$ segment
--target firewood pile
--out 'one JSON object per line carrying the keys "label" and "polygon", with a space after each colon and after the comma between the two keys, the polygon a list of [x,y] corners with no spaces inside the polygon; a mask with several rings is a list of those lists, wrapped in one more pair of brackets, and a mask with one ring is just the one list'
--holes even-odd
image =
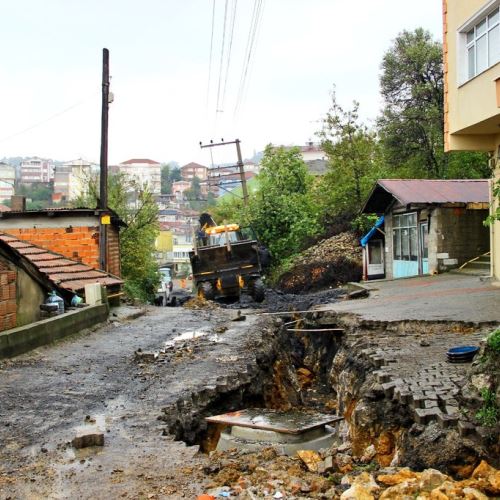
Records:
{"label": "firewood pile", "polygon": [[288,293],[297,293],[314,291],[326,288],[336,287],[350,281],[360,281],[362,274],[362,251],[359,241],[352,232],[344,232],[322,241],[318,244],[309,248],[300,254],[294,261],[291,268],[278,279],[278,288]]}

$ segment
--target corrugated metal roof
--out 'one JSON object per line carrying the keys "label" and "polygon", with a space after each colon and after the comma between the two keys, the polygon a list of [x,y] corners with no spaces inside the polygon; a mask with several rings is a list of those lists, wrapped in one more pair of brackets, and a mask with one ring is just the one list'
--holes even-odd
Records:
{"label": "corrugated metal roof", "polygon": [[438,180],[416,179],[381,179],[377,183],[393,195],[401,204],[405,205],[413,203],[485,203],[489,202],[489,185],[488,180],[483,179],[475,180]]}
{"label": "corrugated metal roof", "polygon": [[75,292],[83,290],[86,284],[95,283],[99,283],[106,286],[120,285],[124,282],[118,278],[103,271],[94,269],[86,264],[69,259],[64,256],[37,246],[4,233],[0,233],[0,241],[2,241],[28,261],[42,274],[53,283],[61,288],[71,292]]}

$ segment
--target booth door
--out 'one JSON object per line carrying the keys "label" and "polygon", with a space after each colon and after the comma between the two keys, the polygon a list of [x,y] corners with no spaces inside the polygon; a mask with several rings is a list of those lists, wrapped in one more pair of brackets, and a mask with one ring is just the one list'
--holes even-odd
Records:
{"label": "booth door", "polygon": [[428,274],[429,270],[428,257],[428,222],[426,221],[419,224],[419,239],[420,249],[421,271],[422,274]]}
{"label": "booth door", "polygon": [[399,278],[419,275],[419,268],[417,239],[417,215],[414,211],[413,213],[400,214],[393,216],[393,278]]}
{"label": "booth door", "polygon": [[381,277],[385,276],[384,255],[384,242],[381,240],[372,240],[367,243],[368,250],[367,255],[367,268],[368,278]]}

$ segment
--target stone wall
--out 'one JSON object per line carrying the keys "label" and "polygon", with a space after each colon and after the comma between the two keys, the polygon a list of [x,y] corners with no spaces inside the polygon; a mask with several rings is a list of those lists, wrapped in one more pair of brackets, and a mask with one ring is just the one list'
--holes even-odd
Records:
{"label": "stone wall", "polygon": [[489,229],[482,224],[488,215],[488,210],[468,210],[464,208],[450,208],[440,207],[432,211],[429,235],[429,272],[436,272],[443,271],[447,269],[460,266],[469,260],[490,250]]}

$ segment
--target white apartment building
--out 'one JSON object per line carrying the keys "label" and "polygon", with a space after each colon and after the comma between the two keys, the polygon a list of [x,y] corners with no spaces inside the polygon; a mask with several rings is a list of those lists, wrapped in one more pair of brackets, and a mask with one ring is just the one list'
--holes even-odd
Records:
{"label": "white apartment building", "polygon": [[34,156],[33,158],[27,159],[21,162],[20,167],[20,182],[23,184],[30,184],[42,182],[47,183],[54,179],[54,164],[49,160],[45,160]]}
{"label": "white apartment building", "polygon": [[56,167],[54,179],[54,193],[58,195],[58,198],[68,201],[73,200],[84,194],[88,191],[89,182],[94,174],[94,165],[90,162],[81,158],[64,163],[61,167]]}
{"label": "white apartment building", "polygon": [[6,200],[9,200],[11,196],[15,194],[15,167],[6,163],[0,162],[0,203]]}
{"label": "white apartment building", "polygon": [[161,193],[161,163],[148,159],[130,159],[118,165],[119,172],[135,179],[139,184],[143,186],[147,185],[153,194],[157,195]]}

